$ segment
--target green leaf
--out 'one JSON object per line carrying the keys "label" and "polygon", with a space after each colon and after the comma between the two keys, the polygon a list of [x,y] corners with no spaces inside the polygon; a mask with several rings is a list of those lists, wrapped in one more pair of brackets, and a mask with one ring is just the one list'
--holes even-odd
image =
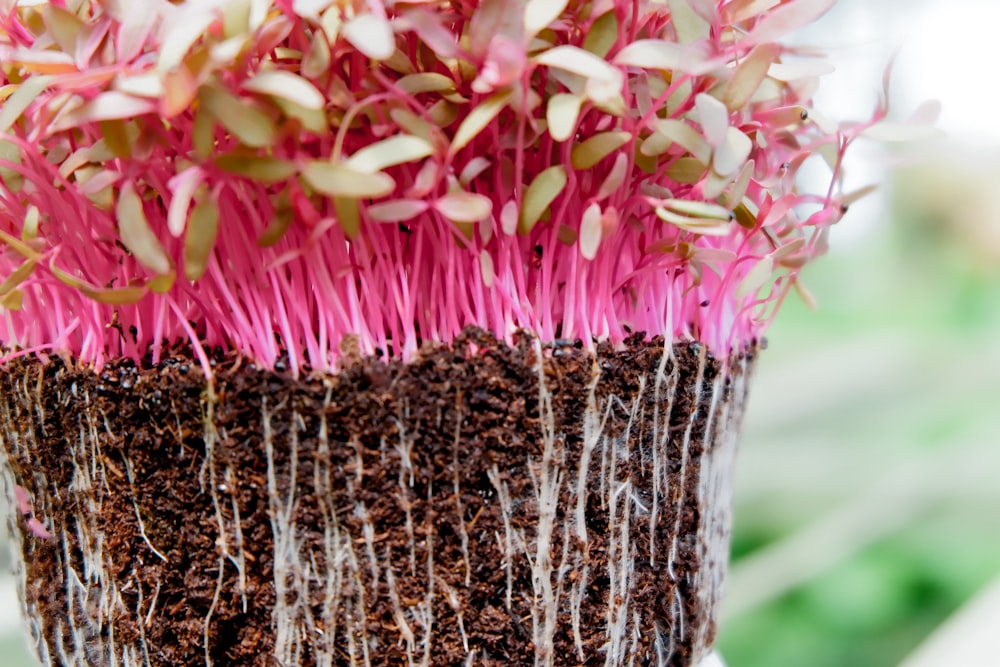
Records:
{"label": "green leaf", "polygon": [[150,291],[160,294],[166,294],[172,289],[176,281],[176,272],[172,270],[172,271],[166,274],[154,277],[147,284]]}
{"label": "green leaf", "polygon": [[79,288],[80,292],[92,300],[105,305],[133,305],[139,302],[149,291],[148,286],[132,286],[117,288],[105,288],[84,286]]}
{"label": "green leaf", "polygon": [[24,294],[22,290],[19,289],[15,289],[0,296],[0,308],[14,312],[21,311],[23,304]]}
{"label": "green leaf", "polygon": [[217,200],[213,196],[209,196],[197,203],[192,211],[186,229],[184,247],[184,265],[185,277],[190,281],[196,281],[204,275],[218,236],[219,212]]}
{"label": "green leaf", "polygon": [[131,157],[132,149],[132,140],[127,129],[126,121],[119,119],[99,121],[99,127],[106,145],[116,157],[123,158],[127,158]]}
{"label": "green leaf", "polygon": [[666,174],[670,179],[678,183],[685,184],[697,184],[705,174],[707,167],[695,158],[682,157],[675,160],[667,167]]}
{"label": "green leaf", "polygon": [[507,103],[512,94],[512,90],[506,90],[494,94],[475,106],[463,120],[456,132],[448,152],[453,155],[470,143],[488,125],[494,120]]}
{"label": "green leaf", "polygon": [[294,215],[290,209],[277,209],[264,231],[257,240],[257,246],[264,248],[271,247],[280,241],[284,236],[293,221]]}
{"label": "green leaf", "polygon": [[574,147],[571,154],[571,161],[574,168],[580,170],[589,169],[597,165],[603,159],[629,142],[632,138],[632,133],[625,131],[609,131],[596,134]]}
{"label": "green leaf", "polygon": [[150,226],[145,214],[142,200],[136,192],[131,182],[127,182],[121,187],[116,208],[120,239],[122,243],[136,259],[141,264],[155,274],[162,275],[172,271],[172,263],[169,256]]}
{"label": "green leaf", "polygon": [[612,10],[606,12],[596,19],[586,33],[583,44],[585,50],[601,58],[605,58],[618,39],[619,27],[616,12]]}
{"label": "green leaf", "polygon": [[15,289],[31,275],[37,263],[37,260],[26,260],[16,269],[9,274],[0,286],[0,296],[4,296]]}
{"label": "green leaf", "polygon": [[41,254],[36,251],[27,243],[11,235],[0,228],[0,241],[2,241],[14,251],[22,257],[28,260],[41,260]]}
{"label": "green leaf", "polygon": [[524,235],[530,233],[546,210],[566,186],[568,178],[565,168],[561,165],[554,165],[539,173],[528,187],[525,192],[518,220],[518,231]]}
{"label": "green leaf", "polygon": [[333,201],[338,223],[348,239],[356,239],[360,232],[360,203],[358,199],[342,197],[335,197]]}
{"label": "green leaf", "polygon": [[204,107],[199,107],[195,113],[191,133],[192,141],[195,153],[202,160],[209,160],[215,148],[215,124],[211,114]]}
{"label": "green leaf", "polygon": [[358,199],[379,198],[390,194],[395,188],[395,181],[385,173],[368,173],[355,170],[344,165],[322,160],[314,160],[306,163],[302,171],[302,176],[308,185],[318,192],[328,196]]}
{"label": "green leaf", "polygon": [[257,148],[270,147],[277,138],[277,129],[271,118],[261,110],[220,87],[205,85],[200,88],[198,98],[208,112],[225,128],[247,146]]}
{"label": "green leaf", "polygon": [[223,171],[247,178],[263,184],[272,184],[286,180],[294,175],[297,169],[294,163],[288,160],[266,156],[261,156],[242,151],[235,151],[222,154],[215,158],[215,166]]}

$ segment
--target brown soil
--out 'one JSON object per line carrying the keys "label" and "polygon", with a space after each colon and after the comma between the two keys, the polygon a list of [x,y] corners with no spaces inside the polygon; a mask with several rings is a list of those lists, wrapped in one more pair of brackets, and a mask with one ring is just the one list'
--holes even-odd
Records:
{"label": "brown soil", "polygon": [[[233,354],[214,354],[214,400],[196,363],[180,352],[155,365],[116,360],[98,373],[67,360],[18,359],[0,371],[0,432],[12,482],[25,488],[53,539],[38,539],[17,516],[26,572],[26,601],[44,656],[54,664],[119,664],[248,666],[275,665],[604,665],[609,650],[643,665],[687,666],[714,636],[713,613],[696,587],[705,555],[699,467],[704,456],[736,427],[742,394],[743,361],[729,374],[696,344],[675,347],[672,359],[663,364],[663,342],[633,339],[620,351],[601,345],[596,355],[571,344],[548,346],[543,356],[546,393],[540,391],[535,342],[526,336],[511,347],[471,330],[452,346],[427,347],[411,364],[368,358],[354,361],[335,376],[302,378],[261,369]],[[708,527],[726,538],[728,524]],[[545,504],[547,483],[558,502]],[[614,622],[625,628],[615,640]]]}

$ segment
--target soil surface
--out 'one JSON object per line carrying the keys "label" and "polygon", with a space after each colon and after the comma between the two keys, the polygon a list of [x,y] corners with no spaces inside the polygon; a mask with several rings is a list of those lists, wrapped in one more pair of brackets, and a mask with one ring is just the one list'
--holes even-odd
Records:
{"label": "soil surface", "polygon": [[33,514],[53,537],[39,537],[22,516],[15,517],[26,568],[26,605],[44,656],[55,663],[250,666],[372,665],[604,665],[609,651],[626,664],[689,666],[696,642],[714,639],[714,621],[694,583],[702,580],[700,461],[726,429],[707,432],[732,398],[733,375],[695,343],[676,347],[665,362],[663,342],[634,338],[618,351],[604,344],[594,354],[573,343],[543,346],[545,391],[540,391],[537,343],[525,335],[510,347],[479,331],[468,331],[452,346],[427,346],[413,362],[355,359],[334,376],[303,376],[261,369],[237,355],[215,351],[213,390],[190,354],[179,349],[157,364],[113,361],[97,373],[68,359],[17,358],[0,371],[0,423],[10,482],[26,490]]}

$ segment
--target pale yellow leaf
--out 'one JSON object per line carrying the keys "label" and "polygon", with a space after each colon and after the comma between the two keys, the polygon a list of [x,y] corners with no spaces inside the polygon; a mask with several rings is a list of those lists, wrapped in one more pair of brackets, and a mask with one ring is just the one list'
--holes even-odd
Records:
{"label": "pale yellow leaf", "polygon": [[593,203],[586,208],[582,216],[578,242],[581,254],[586,259],[591,260],[595,258],[601,241],[603,232],[602,223],[602,212],[600,207],[597,203]]}
{"label": "pale yellow leaf", "polygon": [[500,221],[502,231],[507,235],[512,236],[517,232],[518,228],[519,211],[515,200],[508,200],[501,209]]}
{"label": "pale yellow leaf", "polygon": [[549,99],[546,109],[546,118],[548,125],[548,131],[554,141],[560,142],[565,141],[573,135],[581,107],[584,100],[581,96],[568,93],[559,93],[554,95]]}
{"label": "pale yellow leaf", "polygon": [[410,135],[399,134],[369,145],[356,152],[345,161],[344,166],[355,171],[371,174],[379,172],[389,167],[426,158],[434,153],[434,148],[429,142],[422,138]]}
{"label": "pale yellow leaf", "polygon": [[624,74],[619,68],[588,51],[572,45],[561,45],[544,51],[532,59],[538,64],[566,71],[583,77],[587,80],[586,87],[587,95],[597,103],[614,103],[620,97],[624,84]]}
{"label": "pale yellow leaf", "polygon": [[114,82],[114,89],[126,94],[137,97],[154,98],[159,98],[163,96],[164,92],[162,77],[158,72],[150,71],[145,73],[128,76],[121,76],[116,78]]}
{"label": "pale yellow leaf", "polygon": [[399,199],[371,205],[367,209],[368,217],[375,222],[386,223],[394,223],[407,221],[427,211],[430,206],[424,199]]}
{"label": "pale yellow leaf", "polygon": [[668,0],[671,14],[671,22],[676,32],[680,44],[689,44],[707,38],[710,32],[710,24],[693,10],[688,0]]}
{"label": "pale yellow leaf", "polygon": [[137,260],[141,264],[155,274],[166,274],[172,270],[172,263],[169,256],[150,226],[144,211],[143,203],[131,182],[127,182],[121,187],[116,208],[116,214],[121,242]]}
{"label": "pale yellow leaf", "polygon": [[21,237],[23,241],[30,241],[38,237],[40,219],[41,215],[37,206],[31,204],[28,208],[22,224]]}
{"label": "pale yellow leaf", "polygon": [[717,58],[713,59],[705,41],[685,46],[668,40],[658,39],[641,39],[627,45],[618,52],[612,61],[615,65],[665,71],[678,71],[696,75],[709,72],[725,61]]}
{"label": "pale yellow leaf", "polygon": [[510,99],[512,92],[509,90],[496,93],[487,98],[471,109],[458,128],[452,141],[449,152],[453,155],[470,143],[482,130],[494,120]]}
{"label": "pale yellow leaf", "polygon": [[305,109],[311,109],[318,110],[323,108],[325,103],[324,97],[312,82],[292,72],[281,70],[268,70],[260,72],[243,84],[245,90],[291,101]]}
{"label": "pale yellow leaf", "polygon": [[452,192],[434,201],[433,207],[443,216],[454,222],[464,222],[468,223],[481,221],[492,213],[492,201],[487,197],[481,194],[466,192]]}
{"label": "pale yellow leaf", "polygon": [[679,214],[691,217],[718,220],[729,222],[733,218],[732,214],[727,208],[708,202],[692,200],[671,199],[662,202],[662,206]]}
{"label": "pale yellow leaf", "polygon": [[609,171],[596,196],[596,199],[602,200],[617,192],[624,185],[628,172],[629,160],[626,152],[619,152],[615,159],[612,167]]}
{"label": "pale yellow leaf", "polygon": [[490,159],[484,156],[477,156],[467,162],[460,172],[458,179],[460,184],[466,187],[489,167],[493,163]]}
{"label": "pale yellow leaf", "polygon": [[383,197],[391,193],[395,188],[395,181],[387,174],[362,172],[343,165],[323,160],[314,160],[306,163],[302,171],[302,176],[307,184],[319,193],[332,197],[362,199]]}
{"label": "pale yellow leaf", "polygon": [[305,76],[311,78],[316,78],[321,76],[329,70],[332,56],[330,44],[327,40],[325,33],[322,31],[316,31],[313,35],[310,46],[302,60],[301,65],[301,73]]}
{"label": "pale yellow leaf", "polygon": [[216,13],[209,7],[201,6],[197,3],[187,3],[168,21],[160,28],[163,32],[157,52],[158,57],[157,66],[161,72],[167,72],[178,67],[196,42],[205,36],[209,28],[217,19]]}
{"label": "pale yellow leaf", "polygon": [[169,180],[168,185],[172,194],[168,207],[167,216],[167,229],[174,238],[180,238],[184,233],[188,218],[189,207],[196,191],[204,180],[205,174],[200,167],[194,166],[180,172]]}
{"label": "pale yellow leaf", "polygon": [[133,97],[117,91],[112,90],[99,94],[91,100],[68,112],[59,116],[48,129],[52,132],[60,132],[102,120],[121,119],[129,119],[142,115],[154,113],[158,108],[153,100]]}
{"label": "pale yellow leaf", "polygon": [[732,111],[743,109],[755,94],[767,75],[769,69],[774,61],[781,53],[780,45],[769,43],[756,46],[737,67],[723,90],[722,100],[728,109]]}
{"label": "pale yellow leaf", "polygon": [[706,140],[713,148],[717,148],[726,140],[730,119],[730,113],[723,102],[713,96],[706,93],[699,93],[695,99],[695,108],[697,112],[698,121],[702,128],[702,132]]}
{"label": "pale yellow leaf", "polygon": [[745,134],[736,128],[728,127],[726,134],[725,141],[717,148],[713,157],[713,168],[716,173],[724,177],[733,176],[742,169],[750,155],[753,147],[752,140]]}
{"label": "pale yellow leaf", "polygon": [[341,26],[341,35],[363,54],[375,60],[384,60],[389,58],[395,50],[395,40],[391,25],[385,16],[372,13],[364,13],[356,15]]}
{"label": "pale yellow leaf", "polygon": [[662,220],[684,230],[695,234],[709,236],[727,236],[731,231],[731,225],[729,221],[710,218],[686,216],[659,205],[655,210],[656,215]]}
{"label": "pale yellow leaf", "polygon": [[488,288],[492,287],[495,279],[495,270],[492,257],[487,250],[483,249],[480,253],[480,265],[481,273],[484,285]]}
{"label": "pale yellow leaf", "polygon": [[640,148],[642,154],[652,156],[661,154],[669,149],[670,145],[675,143],[683,148],[700,162],[707,165],[711,159],[712,149],[707,140],[686,122],[676,119],[669,119],[656,121],[656,131],[645,140]]}
{"label": "pale yellow leaf", "polygon": [[527,0],[524,10],[524,29],[526,37],[533,37],[551,24],[561,15],[568,5],[568,0]]}
{"label": "pale yellow leaf", "polygon": [[518,229],[521,234],[526,234],[530,233],[544,213],[555,199],[564,189],[568,180],[565,168],[561,165],[554,165],[539,173],[525,191],[518,220]]}

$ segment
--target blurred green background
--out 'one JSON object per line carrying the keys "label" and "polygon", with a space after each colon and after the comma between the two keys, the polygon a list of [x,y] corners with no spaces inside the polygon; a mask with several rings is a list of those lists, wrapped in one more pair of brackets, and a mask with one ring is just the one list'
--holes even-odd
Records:
{"label": "blurred green background", "polygon": [[[900,174],[894,186],[895,213],[885,226],[825,258],[806,273],[806,281],[820,299],[819,312],[809,312],[801,303],[789,302],[768,337],[770,347],[762,356],[749,407],[737,477],[732,571],[720,647],[730,667],[880,667],[901,664],[935,628],[1000,574],[1000,483],[1000,270],[1000,244],[988,250],[979,240],[959,233],[947,211],[920,200],[927,195],[924,167]],[[913,663],[922,667],[1000,666],[1000,644],[992,631],[993,653],[978,662]],[[999,607],[987,622],[1000,631]]]}

